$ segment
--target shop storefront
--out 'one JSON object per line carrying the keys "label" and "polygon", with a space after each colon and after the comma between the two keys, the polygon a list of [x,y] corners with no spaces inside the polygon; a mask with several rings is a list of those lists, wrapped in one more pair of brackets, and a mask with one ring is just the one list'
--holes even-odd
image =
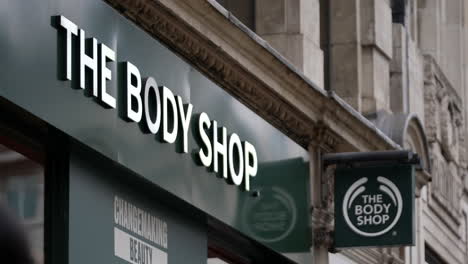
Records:
{"label": "shop storefront", "polygon": [[291,139],[223,89],[223,84],[214,82],[185,60],[170,45],[166,47],[102,0],[7,1],[0,5],[0,49],[2,53],[0,77],[0,163],[3,168],[0,189],[2,200],[24,220],[36,263],[239,263],[295,263],[281,253],[310,252],[311,237],[308,151]]}

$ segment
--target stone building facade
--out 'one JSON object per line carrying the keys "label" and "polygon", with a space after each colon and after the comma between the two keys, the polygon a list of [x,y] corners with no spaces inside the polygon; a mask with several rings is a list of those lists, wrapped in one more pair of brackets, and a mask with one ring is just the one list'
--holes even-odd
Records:
{"label": "stone building facade", "polygon": [[[308,150],[310,155],[313,246],[309,252],[302,254],[286,254],[299,263],[468,263],[468,221],[467,136],[468,93],[466,87],[468,54],[465,50],[468,34],[464,19],[468,12],[468,3],[463,0],[202,0],[105,0],[139,26],[174,50],[234,96]],[[325,153],[359,151],[395,150],[410,149],[419,154],[423,163],[416,176],[416,243],[415,247],[371,248],[338,251],[332,248],[331,234],[333,230],[333,171],[322,171],[321,156]]]}

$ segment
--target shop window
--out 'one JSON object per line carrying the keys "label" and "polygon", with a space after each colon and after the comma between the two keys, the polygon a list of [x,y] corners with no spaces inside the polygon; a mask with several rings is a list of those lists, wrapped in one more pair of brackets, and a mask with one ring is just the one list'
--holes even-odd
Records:
{"label": "shop window", "polygon": [[[8,208],[10,213],[16,216],[25,230],[31,251],[32,256],[35,264],[42,264],[44,257],[44,249],[43,245],[44,237],[44,169],[37,157],[30,156],[31,152],[25,148],[20,146],[13,140],[0,137],[0,202]],[[28,153],[24,155],[19,152]]]}

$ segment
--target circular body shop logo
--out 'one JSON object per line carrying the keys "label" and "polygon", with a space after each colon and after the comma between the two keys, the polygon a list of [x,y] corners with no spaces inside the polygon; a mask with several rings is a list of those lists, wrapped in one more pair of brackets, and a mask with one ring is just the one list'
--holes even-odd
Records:
{"label": "circular body shop logo", "polygon": [[248,233],[261,242],[270,243],[281,241],[291,233],[296,223],[297,217],[297,209],[293,199],[290,194],[278,187],[265,187],[259,189],[261,194],[259,198],[248,204],[243,219],[243,224]]}
{"label": "circular body shop logo", "polygon": [[401,216],[403,206],[401,193],[395,184],[385,177],[379,176],[371,181],[366,177],[362,177],[351,185],[345,194],[342,207],[344,218],[347,225],[357,234],[367,237],[376,237],[384,234],[390,231],[397,223]]}

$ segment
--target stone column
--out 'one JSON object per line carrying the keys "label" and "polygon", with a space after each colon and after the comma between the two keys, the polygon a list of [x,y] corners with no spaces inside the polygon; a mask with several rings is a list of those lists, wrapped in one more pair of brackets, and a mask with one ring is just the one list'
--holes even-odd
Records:
{"label": "stone column", "polygon": [[383,110],[390,112],[390,61],[392,57],[392,12],[389,1],[385,0],[330,0],[330,45],[330,85],[333,90],[357,110],[365,114]]}
{"label": "stone column", "polygon": [[419,40],[420,48],[424,54],[430,54],[440,65],[441,38],[440,33],[441,35],[441,19],[439,10],[440,0],[426,0],[424,1],[420,1],[420,5],[418,6],[419,22]]}
{"label": "stone column", "polygon": [[321,155],[321,150],[315,143],[309,146],[310,177],[311,203],[313,208],[312,215],[313,242],[312,253],[313,263],[329,264],[328,255],[328,249],[327,242],[330,238],[329,235],[330,227],[327,226],[326,221],[331,220],[326,208],[323,208],[322,176]]}
{"label": "stone column", "polygon": [[362,52],[362,107],[361,112],[365,113],[373,113],[380,110],[384,110],[390,113],[390,63],[392,56],[392,12],[389,1],[384,0],[360,0],[360,5],[361,19],[360,24]]}
{"label": "stone column", "polygon": [[330,61],[330,88],[357,110],[361,111],[362,61],[360,27],[360,0],[330,0]]}
{"label": "stone column", "polygon": [[409,102],[408,93],[408,68],[407,70],[408,63],[408,59],[407,36],[405,27],[399,23],[393,23],[393,58],[391,64],[390,71],[391,69],[390,84],[391,89],[390,98],[390,108],[392,112],[397,113],[403,113],[408,112],[408,100]]}
{"label": "stone column", "polygon": [[460,97],[464,96],[462,75],[463,71],[464,61],[462,60],[463,56],[463,42],[462,35],[463,9],[462,0],[447,0],[446,2],[444,30],[442,32],[443,56],[441,65],[445,73]]}
{"label": "stone column", "polygon": [[256,33],[267,41],[296,67],[321,88],[323,88],[323,53],[320,47],[320,14],[319,0],[256,0]]}
{"label": "stone column", "polygon": [[314,140],[310,143],[309,148],[310,180],[310,185],[312,213],[313,244],[312,251],[313,263],[329,264],[329,250],[332,249],[333,243],[332,233],[334,229],[334,176],[334,167],[330,167],[326,169],[322,167],[322,155],[325,153],[333,153],[339,150],[338,147],[343,145],[341,141],[330,129],[322,124],[319,124],[316,129]]}

